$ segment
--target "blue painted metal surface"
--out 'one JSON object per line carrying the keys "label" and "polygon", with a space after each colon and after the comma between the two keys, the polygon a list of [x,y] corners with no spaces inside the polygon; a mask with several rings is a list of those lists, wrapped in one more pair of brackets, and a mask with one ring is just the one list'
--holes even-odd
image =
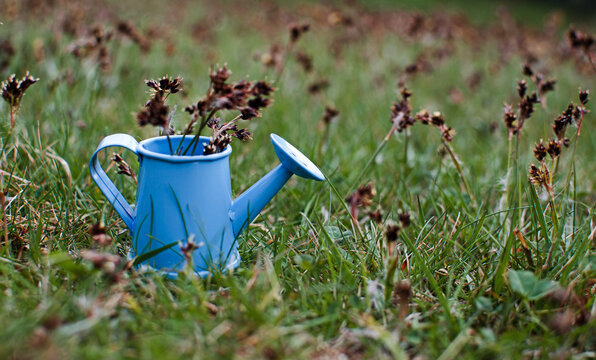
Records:
{"label": "blue painted metal surface", "polygon": [[[202,156],[203,146],[209,141],[209,137],[201,137],[197,153],[190,156],[171,156],[166,137],[150,138],[139,143],[132,137],[125,134],[115,134],[106,137],[101,141],[90,162],[90,172],[93,179],[128,227],[132,237],[131,257],[144,254],[174,243],[183,242],[192,237],[200,246],[193,254],[193,266],[198,275],[207,276],[214,267],[233,269],[241,263],[236,238],[259,213],[293,174],[320,181],[324,180],[324,176],[316,166],[293,146],[277,135],[270,134],[277,155],[281,163],[236,199],[232,199],[230,178],[229,159],[232,150],[230,146],[220,153]],[[100,151],[111,146],[123,147],[137,154],[139,163],[137,196],[134,208],[125,200],[101,167],[97,157]],[[174,245],[147,260],[144,264],[173,276],[186,264],[178,246]],[[170,136],[174,150],[182,140],[182,136]],[[189,145],[193,137],[186,136],[182,145],[182,149]]]}

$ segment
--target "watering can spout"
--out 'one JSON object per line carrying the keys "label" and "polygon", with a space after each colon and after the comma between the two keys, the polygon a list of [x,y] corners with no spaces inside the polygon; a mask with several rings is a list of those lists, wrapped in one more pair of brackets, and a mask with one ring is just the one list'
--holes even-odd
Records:
{"label": "watering can spout", "polygon": [[287,141],[275,134],[270,135],[277,156],[281,163],[233,201],[230,211],[230,217],[235,237],[242,232],[283,186],[293,174],[308,179],[323,181],[325,178],[321,171],[305,156]]}

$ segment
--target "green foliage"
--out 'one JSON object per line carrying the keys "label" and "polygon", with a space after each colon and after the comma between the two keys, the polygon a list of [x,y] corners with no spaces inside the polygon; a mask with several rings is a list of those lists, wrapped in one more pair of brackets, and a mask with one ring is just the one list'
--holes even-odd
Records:
{"label": "green foliage", "polygon": [[509,284],[512,290],[524,298],[531,301],[541,299],[556,288],[558,287],[557,283],[550,280],[542,279],[537,279],[534,273],[525,270],[521,271],[509,270],[507,275],[508,275]]}

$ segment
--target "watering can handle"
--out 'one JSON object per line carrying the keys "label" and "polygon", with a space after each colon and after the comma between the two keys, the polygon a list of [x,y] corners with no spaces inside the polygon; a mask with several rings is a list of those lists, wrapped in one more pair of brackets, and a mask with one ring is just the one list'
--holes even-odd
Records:
{"label": "watering can handle", "polygon": [[135,217],[135,212],[126,200],[118,190],[102,168],[97,157],[99,152],[105,148],[114,146],[123,147],[137,154],[137,150],[138,142],[132,136],[125,134],[114,134],[106,137],[99,144],[90,161],[90,173],[93,179],[101,191],[107,199],[113,206],[128,228],[132,231]]}

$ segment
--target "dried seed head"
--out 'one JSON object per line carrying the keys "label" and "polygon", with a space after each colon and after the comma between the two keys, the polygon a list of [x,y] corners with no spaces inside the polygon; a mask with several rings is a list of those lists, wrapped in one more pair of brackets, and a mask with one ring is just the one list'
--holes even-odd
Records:
{"label": "dried seed head", "polygon": [[561,152],[561,145],[558,141],[554,140],[550,140],[546,148],[546,150],[549,155],[552,159],[558,158],[560,156]]}
{"label": "dried seed head", "polygon": [[101,223],[95,223],[89,227],[89,233],[92,237],[93,241],[100,247],[109,246],[112,242],[112,238],[108,235],[107,235],[105,226]]}
{"label": "dried seed head", "polygon": [[504,107],[504,121],[508,130],[509,136],[509,138],[511,138],[513,134],[517,134],[517,116],[514,112],[511,105],[509,104],[505,104]]}
{"label": "dried seed head", "polygon": [[440,112],[437,111],[433,113],[431,117],[431,124],[435,126],[439,127],[445,124],[445,122],[444,115]]}
{"label": "dried seed head", "polygon": [[228,70],[226,66],[222,66],[224,67],[219,68],[215,71],[212,70],[210,73],[211,86],[216,93],[221,93],[225,88],[225,84],[231,74],[231,70]]}
{"label": "dried seed head", "polygon": [[447,142],[452,142],[456,133],[454,129],[450,127],[444,126],[442,126],[441,129],[441,133],[442,139],[446,141]]}
{"label": "dried seed head", "polygon": [[260,81],[255,83],[252,87],[250,91],[252,95],[257,96],[270,96],[271,94],[275,89],[268,83],[264,81]]}
{"label": "dried seed head", "polygon": [[573,104],[570,104],[567,110],[564,111],[561,115],[554,119],[552,127],[554,132],[558,139],[562,139],[565,138],[565,134],[568,126],[572,123],[573,119],[573,112],[574,108]]}
{"label": "dried seed head", "polygon": [[252,118],[260,116],[260,115],[257,110],[251,107],[244,107],[239,109],[241,112],[241,119],[246,120],[252,119]]}
{"label": "dried seed head", "polygon": [[543,142],[541,138],[540,142],[535,144],[535,147],[533,151],[534,153],[534,155],[539,162],[542,162],[546,156],[547,154],[546,148],[543,144]]}
{"label": "dried seed head", "polygon": [[232,136],[237,138],[242,141],[252,140],[252,134],[248,131],[245,129],[239,129],[232,134]]}
{"label": "dried seed head", "polygon": [[593,36],[589,34],[581,32],[572,27],[571,27],[567,34],[568,39],[570,44],[572,48],[580,48],[585,51],[589,51],[595,43]]}
{"label": "dried seed head", "polygon": [[391,225],[391,224],[387,226],[385,233],[386,240],[388,243],[392,243],[396,242],[399,236],[400,230],[401,230],[399,225]]}
{"label": "dried seed head", "polygon": [[407,100],[412,96],[412,92],[410,91],[405,87],[401,89],[400,93],[401,95],[403,100]]}
{"label": "dried seed head", "polygon": [[406,279],[399,281],[396,285],[394,290],[394,294],[398,297],[401,303],[407,303],[412,296],[411,286],[410,282]]}
{"label": "dried seed head", "polygon": [[518,123],[517,129],[518,134],[523,126],[525,120],[529,118],[532,114],[534,110],[534,104],[539,102],[536,92],[532,92],[532,94],[528,95],[521,99],[519,104],[520,114],[520,120]]}
{"label": "dried seed head", "polygon": [[197,244],[194,239],[194,235],[191,234],[185,243],[181,242],[178,243],[180,251],[188,263],[192,261],[192,256],[193,252],[201,246],[201,244]]}
{"label": "dried seed head", "polygon": [[13,108],[18,108],[23,97],[27,89],[33,84],[39,81],[39,78],[35,78],[27,72],[25,76],[21,80],[16,79],[15,74],[10,75],[7,80],[2,82],[1,85],[2,96],[5,101]]}
{"label": "dried seed head", "polygon": [[203,154],[206,155],[218,153],[223,151],[231,142],[232,136],[224,132],[223,133],[219,133],[216,137],[212,138],[209,143],[204,146]]}
{"label": "dried seed head", "polygon": [[307,91],[311,94],[317,94],[321,92],[323,90],[329,87],[330,83],[327,79],[321,79],[313,82],[308,85]]}
{"label": "dried seed head", "polygon": [[124,35],[128,37],[141,48],[142,51],[145,52],[149,51],[151,47],[151,43],[148,38],[144,35],[142,33],[131,21],[120,21],[117,25],[117,31]]}
{"label": "dried seed head", "polygon": [[339,115],[339,111],[334,108],[330,106],[326,106],[325,111],[323,117],[323,121],[326,125],[327,124],[331,123],[332,120]]}
{"label": "dried seed head", "polygon": [[379,206],[376,210],[369,213],[369,217],[378,224],[382,223],[382,214],[381,209]]}
{"label": "dried seed head", "polygon": [[409,226],[411,223],[411,217],[409,212],[407,211],[403,212],[400,212],[398,215],[401,226],[401,228],[405,228]]}
{"label": "dried seed head", "polygon": [[127,264],[122,257],[113,254],[84,249],[80,253],[80,258],[81,258],[92,263],[95,268],[101,270],[101,272],[108,276],[112,282],[119,282],[122,280],[123,270],[127,269]]}
{"label": "dried seed head", "polygon": [[265,108],[271,105],[272,101],[270,98],[265,98],[261,96],[256,96],[248,101],[248,106],[256,110],[263,108]]}
{"label": "dried seed head", "polygon": [[299,40],[300,37],[310,29],[310,24],[306,23],[302,23],[304,24],[291,24],[290,27],[290,43],[294,43]]}
{"label": "dried seed head", "polygon": [[113,153],[112,161],[116,162],[118,166],[119,172],[118,170],[118,174],[122,174],[131,177],[135,182],[136,183],[137,181],[134,172],[127,162],[117,153]]}
{"label": "dried seed head", "polygon": [[424,109],[424,110],[419,111],[415,116],[416,120],[420,121],[423,124],[427,125],[431,123],[431,117],[428,111]]}
{"label": "dried seed head", "polygon": [[177,78],[171,79],[167,75],[157,80],[146,80],[146,85],[153,91],[160,94],[160,96],[164,96],[167,93],[172,94],[176,93],[180,91],[182,87],[182,78],[178,76]]}
{"label": "dried seed head", "polygon": [[522,98],[525,96],[527,89],[527,84],[525,80],[520,80],[522,81],[518,81],[518,84],[517,89],[519,97]]}
{"label": "dried seed head", "polygon": [[550,180],[550,174],[548,169],[543,162],[539,168],[533,164],[531,164],[529,170],[528,169],[529,174],[529,178],[530,182],[536,186],[543,187],[552,195],[552,188]]}
{"label": "dried seed head", "polygon": [[579,99],[581,103],[581,104],[585,106],[588,103],[589,99],[589,90],[580,90],[579,93]]}
{"label": "dried seed head", "polygon": [[402,98],[399,102],[395,102],[392,106],[391,111],[391,121],[396,127],[397,131],[400,132],[407,129],[415,123],[416,118],[411,116],[411,108],[409,102],[409,98],[413,95],[408,89],[404,87],[400,92]]}
{"label": "dried seed head", "polygon": [[312,71],[313,67],[312,57],[305,53],[301,51],[297,51],[295,56],[297,61],[305,72],[309,73]]}
{"label": "dried seed head", "polygon": [[157,92],[146,104],[144,109],[140,111],[137,115],[137,121],[140,126],[144,126],[148,124],[155,126],[162,127],[165,131],[169,126],[169,108],[164,102],[162,97]]}
{"label": "dried seed head", "polygon": [[376,195],[376,190],[374,185],[375,184],[371,182],[365,185],[362,185],[353,193],[344,200],[349,203],[359,207],[361,206],[364,207],[371,205],[372,200]]}
{"label": "dried seed head", "polygon": [[544,81],[539,83],[539,90],[541,94],[543,94],[550,91],[553,91],[555,87],[556,81],[555,79],[550,79],[546,81]]}
{"label": "dried seed head", "polygon": [[525,62],[522,66],[522,74],[530,77],[534,75],[534,73],[529,64],[530,63]]}

